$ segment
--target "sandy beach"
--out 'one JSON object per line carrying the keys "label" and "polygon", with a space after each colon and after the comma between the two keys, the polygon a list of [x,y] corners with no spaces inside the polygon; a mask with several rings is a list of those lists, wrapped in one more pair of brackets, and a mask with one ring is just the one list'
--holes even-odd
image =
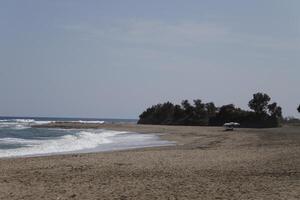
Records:
{"label": "sandy beach", "polygon": [[[266,199],[300,199],[300,126],[288,126],[272,129],[238,129],[232,132],[226,132],[220,127],[153,126],[149,125],[117,124],[105,124],[87,128],[102,128],[112,130],[132,131],[145,134],[150,133],[159,133],[163,139],[177,142],[177,146],[158,147],[110,152],[64,155],[27,158],[18,158],[0,159],[0,199],[6,200],[33,199],[81,199],[99,200],[108,199],[152,199]],[[65,128],[82,128],[81,125],[59,124]]]}

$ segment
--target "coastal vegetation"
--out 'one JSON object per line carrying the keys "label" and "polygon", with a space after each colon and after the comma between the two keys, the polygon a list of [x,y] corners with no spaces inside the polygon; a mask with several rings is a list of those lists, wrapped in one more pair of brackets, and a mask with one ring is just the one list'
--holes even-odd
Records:
{"label": "coastal vegetation", "polygon": [[187,100],[183,100],[180,105],[169,102],[154,105],[146,109],[139,117],[139,124],[171,125],[180,125],[203,126],[220,126],[225,123],[234,121],[240,123],[241,127],[256,127],[254,128],[278,127],[282,118],[282,108],[275,103],[270,103],[271,99],[270,96],[264,93],[256,93],[249,102],[248,105],[251,110],[244,110],[235,106],[234,104],[223,105],[217,108],[213,102],[204,103],[199,99],[193,100],[192,104]]}

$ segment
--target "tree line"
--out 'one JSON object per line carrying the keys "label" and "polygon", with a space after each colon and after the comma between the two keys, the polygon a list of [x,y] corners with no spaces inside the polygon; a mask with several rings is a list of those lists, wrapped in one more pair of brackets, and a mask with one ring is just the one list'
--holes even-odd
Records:
{"label": "tree line", "polygon": [[[224,105],[217,108],[213,102],[206,103],[199,99],[193,100],[193,104],[187,100],[183,100],[180,105],[169,102],[154,105],[146,109],[139,117],[138,125],[139,124],[174,125],[208,126],[220,126],[228,122],[236,122],[240,123],[241,127],[253,127],[257,128],[274,127],[278,127],[282,118],[282,109],[276,102],[270,103],[271,99],[269,95],[264,93],[255,93],[248,104],[250,111],[239,108],[232,104]],[[298,109],[300,113],[300,105]]]}

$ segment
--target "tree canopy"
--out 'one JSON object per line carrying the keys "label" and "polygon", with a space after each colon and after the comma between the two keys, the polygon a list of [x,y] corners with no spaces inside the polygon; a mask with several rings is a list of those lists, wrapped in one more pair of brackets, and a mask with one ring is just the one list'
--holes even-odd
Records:
{"label": "tree canopy", "polygon": [[268,106],[268,104],[271,99],[267,94],[261,93],[255,93],[257,94],[253,94],[253,99],[249,101],[248,105],[250,109],[254,110],[255,112],[259,114],[263,114],[266,113]]}
{"label": "tree canopy", "polygon": [[300,114],[300,104],[297,109]]}
{"label": "tree canopy", "polygon": [[222,125],[225,123],[234,121],[240,123],[242,127],[275,127],[279,125],[279,122],[282,118],[282,109],[276,102],[269,104],[271,99],[267,94],[261,93],[255,93],[249,103],[248,102],[249,108],[254,111],[247,111],[236,107],[232,104],[224,105],[217,108],[213,102],[206,103],[199,99],[193,100],[193,104],[187,100],[183,100],[180,105],[174,104],[170,102],[154,105],[148,108],[140,115],[139,124],[154,124],[175,125],[179,125],[218,126]]}

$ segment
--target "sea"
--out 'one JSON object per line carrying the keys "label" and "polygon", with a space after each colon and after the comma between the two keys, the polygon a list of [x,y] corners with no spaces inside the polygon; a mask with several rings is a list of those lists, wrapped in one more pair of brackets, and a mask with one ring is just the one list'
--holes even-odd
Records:
{"label": "sea", "polygon": [[0,117],[0,158],[17,157],[28,157],[61,154],[95,152],[120,150],[137,148],[159,146],[172,145],[172,142],[161,140],[157,134],[142,134],[133,132],[121,131],[114,131],[102,129],[74,129],[42,128],[33,128],[32,125],[46,124],[52,122],[59,122],[61,121],[87,123],[131,123],[136,124],[138,120],[130,119],[103,119],[69,118],[43,118],[21,117]]}

